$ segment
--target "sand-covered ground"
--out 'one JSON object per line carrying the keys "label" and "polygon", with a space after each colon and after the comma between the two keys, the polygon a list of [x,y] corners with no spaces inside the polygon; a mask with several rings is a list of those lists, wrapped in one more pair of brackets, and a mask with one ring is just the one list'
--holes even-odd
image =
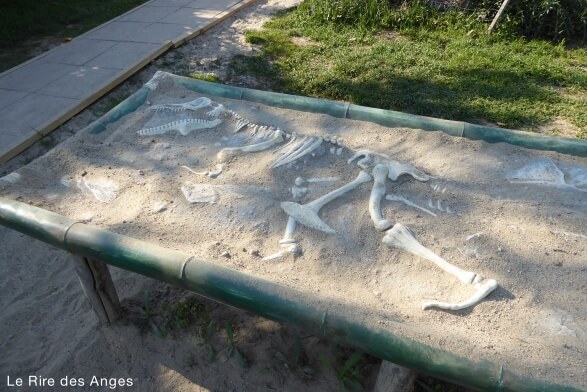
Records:
{"label": "sand-covered ground", "polygon": [[[346,147],[339,155],[331,154],[327,142],[312,156],[290,167],[270,168],[276,157],[271,151],[238,155],[226,161],[217,178],[194,174],[181,166],[200,172],[215,169],[219,149],[257,141],[250,129],[233,134],[237,120],[224,112],[221,125],[184,136],[174,131],[147,137],[137,137],[136,130],[167,122],[171,115],[149,110],[154,104],[188,102],[200,96],[164,82],[144,106],[99,135],[73,134],[99,115],[100,102],[55,132],[51,143],[37,146],[2,168],[3,174],[17,173],[0,182],[0,195],[24,201],[100,227],[176,249],[301,290],[328,304],[335,311],[355,315],[366,323],[399,332],[423,342],[474,359],[490,359],[523,374],[587,388],[587,159],[453,138],[440,133],[384,128],[371,124],[265,107],[255,104],[210,98],[256,123],[304,135],[343,137]],[[84,378],[86,391],[93,376],[132,379],[134,390],[339,390],[337,379],[320,365],[320,357],[337,358],[326,343],[302,333],[303,359],[296,355],[295,332],[263,319],[222,307],[135,274],[113,268],[113,275],[125,312],[122,322],[108,329],[100,326],[84,298],[68,255],[13,231],[0,228],[0,270],[0,285],[1,331],[0,385],[5,388],[6,377],[46,376]],[[475,308],[454,312],[420,309],[421,302],[431,299],[458,301],[472,295],[472,289],[423,259],[386,246],[371,221],[367,207],[372,184],[367,183],[324,207],[319,216],[337,232],[329,235],[298,225],[294,236],[303,253],[268,262],[261,259],[279,250],[287,219],[279,203],[292,200],[290,189],[297,177],[339,177],[336,182],[310,184],[304,204],[354,179],[362,168],[346,162],[354,151],[368,148],[414,165],[432,177],[427,183],[403,176],[398,182],[387,181],[387,193],[405,198],[436,215],[394,201],[383,201],[383,216],[412,228],[421,243],[459,267],[496,279],[500,287]],[[235,85],[251,82],[230,74],[227,65],[232,55],[253,50],[242,40],[244,29],[259,28],[272,12],[298,3],[294,1],[265,1],[236,15],[180,49],[164,56],[110,95],[125,96],[162,69],[174,72],[215,72]],[[160,327],[172,311],[165,306],[195,301],[205,304],[206,312],[196,314],[190,328],[172,328],[163,340],[156,336],[150,320]],[[227,358],[226,322],[234,325],[237,345],[249,361],[243,369],[234,357]],[[196,183],[211,186],[216,203],[189,203],[182,189],[197,190]],[[210,346],[220,354],[212,361],[202,332],[209,319],[214,321]],[[205,117],[209,108],[183,117]],[[154,309],[152,318],[144,316],[147,302]],[[34,161],[35,157],[59,142],[55,148]]]}
{"label": "sand-covered ground", "polygon": [[[521,374],[586,387],[587,321],[586,304],[587,284],[587,160],[554,153],[533,151],[502,144],[493,145],[454,138],[441,133],[381,127],[373,124],[210,97],[215,102],[196,111],[174,113],[152,110],[159,105],[189,102],[202,97],[164,79],[143,106],[97,135],[79,133],[2,181],[1,196],[21,200],[83,222],[172,248],[303,291],[334,311],[350,315],[373,327],[386,328],[426,343],[475,360],[492,359]],[[375,229],[367,208],[373,183],[366,183],[323,207],[319,216],[337,232],[330,235],[298,224],[294,237],[300,253],[271,261],[262,259],[280,250],[287,218],[279,203],[293,200],[291,190],[297,177],[314,178],[336,177],[336,181],[309,183],[305,204],[354,179],[362,169],[355,162],[347,163],[356,151],[367,149],[386,155],[393,161],[410,163],[431,177],[425,183],[406,176],[387,182],[387,193],[405,198],[422,208],[415,208],[396,201],[383,201],[383,216],[412,228],[421,243],[457,266],[497,280],[500,287],[474,308],[458,311],[421,310],[422,301],[433,299],[457,302],[472,296],[473,290],[426,260],[382,244],[383,234]],[[61,252],[53,251],[55,262],[43,265],[43,273],[23,268],[29,261],[20,257],[12,265],[20,265],[22,281],[4,277],[6,317],[19,311],[19,299],[28,302],[29,285],[43,275],[52,295],[38,298],[55,312],[24,325],[47,324],[47,352],[27,345],[22,326],[6,335],[10,356],[4,356],[2,366],[24,367],[38,355],[51,355],[50,347],[64,355],[61,344],[69,344],[79,358],[80,344],[94,355],[115,355],[131,378],[140,359],[129,359],[146,354],[143,346],[136,353],[127,346],[134,339],[145,339],[129,325],[106,330],[97,327],[75,285],[75,279]],[[280,154],[274,153],[285,141],[266,151],[218,156],[222,149],[268,141],[268,130],[249,127],[235,134],[239,120],[233,112],[257,125],[279,128],[289,134],[344,139],[343,150],[326,141],[312,153],[288,165],[270,168]],[[125,271],[115,271],[115,283],[123,300],[138,301],[152,283]],[[184,135],[175,131],[145,136],[136,132],[176,120],[202,118],[209,127]],[[75,330],[55,328],[71,320],[81,323]],[[13,245],[30,241],[17,234],[9,233]],[[215,178],[200,173],[215,170],[221,161],[223,171]],[[206,113],[220,105],[226,108],[215,117]],[[112,350],[124,349],[128,363]],[[101,342],[90,350],[87,339]],[[62,263],[65,268],[54,270],[54,263]]]}

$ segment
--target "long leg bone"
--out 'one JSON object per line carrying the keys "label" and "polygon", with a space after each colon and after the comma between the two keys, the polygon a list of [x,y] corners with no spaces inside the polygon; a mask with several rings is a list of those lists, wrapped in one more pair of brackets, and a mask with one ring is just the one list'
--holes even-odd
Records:
{"label": "long leg bone", "polygon": [[381,201],[386,191],[385,181],[386,181],[388,174],[388,167],[383,164],[377,164],[372,173],[374,178],[374,182],[369,201],[369,211],[371,218],[373,221],[376,229],[380,231],[384,231],[388,229],[392,226],[392,222],[382,217],[381,210]]}
{"label": "long leg bone", "polygon": [[470,298],[462,303],[453,304],[435,301],[431,301],[427,302],[423,305],[423,309],[428,309],[432,307],[437,307],[443,309],[457,310],[466,308],[474,305],[484,298],[497,287],[497,281],[490,279],[483,283],[481,282],[483,278],[473,272],[465,271],[449,263],[426,248],[418,242],[411,231],[404,225],[397,223],[392,229],[388,230],[382,241],[390,247],[396,247],[429,260],[445,271],[455,276],[462,282],[466,284],[472,284],[477,292]]}
{"label": "long leg bone", "polygon": [[465,271],[449,263],[436,254],[419,243],[411,231],[407,227],[400,223],[396,223],[393,228],[387,231],[383,241],[387,246],[401,249],[431,261],[446,272],[450,273],[456,277],[462,282],[466,284],[472,283],[476,275],[476,273]]}
{"label": "long leg bone", "polygon": [[371,177],[368,173],[361,171],[357,178],[351,182],[337,189],[332,191],[309,203],[303,205],[293,202],[282,202],[281,207],[287,214],[298,222],[306,226],[328,233],[335,233],[335,231],[331,228],[318,217],[318,212],[324,205],[333,200],[354,189],[363,183],[370,181]]}
{"label": "long leg bone", "polygon": [[281,244],[285,244],[294,243],[295,241],[293,237],[293,231],[294,233],[296,227],[296,223],[295,219],[290,216],[287,221],[286,228],[283,238],[278,242]]}

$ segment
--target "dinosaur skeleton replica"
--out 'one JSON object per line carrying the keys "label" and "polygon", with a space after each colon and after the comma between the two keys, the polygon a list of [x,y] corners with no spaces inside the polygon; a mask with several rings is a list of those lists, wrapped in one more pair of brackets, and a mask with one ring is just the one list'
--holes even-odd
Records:
{"label": "dinosaur skeleton replica", "polygon": [[[298,223],[307,227],[330,234],[336,232],[319,217],[319,211],[325,205],[367,182],[373,182],[369,200],[369,213],[376,230],[385,233],[382,240],[389,248],[397,248],[413,254],[430,261],[465,284],[473,286],[475,293],[464,302],[452,303],[429,301],[422,304],[423,309],[436,308],[450,310],[464,309],[475,305],[497,288],[497,282],[493,279],[487,279],[476,273],[463,270],[445,260],[418,242],[413,232],[401,223],[395,223],[383,217],[381,211],[381,201],[384,197],[388,200],[400,202],[435,216],[433,212],[402,197],[394,195],[386,195],[386,183],[388,179],[395,182],[401,175],[408,175],[421,182],[429,181],[429,176],[410,164],[397,162],[386,155],[369,150],[355,151],[347,162],[350,166],[355,160],[360,169],[358,176],[352,181],[305,204],[299,204],[309,193],[308,185],[339,181],[337,177],[303,179],[299,176],[290,190],[294,201],[284,201],[279,205],[288,216],[284,236],[279,242],[281,251],[264,258],[264,260],[279,260],[291,254],[296,255],[301,254],[301,248],[293,236]],[[222,121],[218,116],[235,123],[234,132],[237,133],[246,129],[251,129],[251,135],[256,137],[256,143],[235,147],[227,147],[220,150],[217,155],[217,171],[195,172],[187,167],[182,167],[196,174],[205,175],[214,178],[221,173],[223,165],[229,163],[232,157],[238,154],[262,152],[277,147],[273,152],[276,157],[271,167],[276,168],[283,166],[290,167],[297,162],[317,155],[325,149],[338,156],[342,155],[345,148],[344,141],[336,136],[327,137],[307,136],[286,132],[274,127],[255,124],[233,111],[229,110],[207,98],[203,97],[187,103],[159,105],[152,106],[149,110],[157,112],[164,111],[175,113],[182,112],[196,112],[208,107],[213,107],[205,115],[216,119],[210,120],[196,118],[179,120],[155,127],[140,130],[136,133],[143,136],[159,134],[174,130],[186,135],[195,130],[217,127]],[[439,202],[437,208],[444,212]]]}

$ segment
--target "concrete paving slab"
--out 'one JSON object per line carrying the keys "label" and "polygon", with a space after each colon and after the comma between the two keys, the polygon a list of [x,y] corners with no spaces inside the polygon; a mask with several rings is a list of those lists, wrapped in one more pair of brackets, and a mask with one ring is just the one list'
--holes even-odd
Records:
{"label": "concrete paving slab", "polygon": [[107,85],[121,73],[121,69],[108,68],[84,66],[79,68],[74,71],[67,74],[46,86],[38,92],[42,94],[65,98],[71,98],[81,100],[86,98]]}
{"label": "concrete paving slab", "polygon": [[179,24],[165,23],[157,22],[149,25],[143,32],[143,39],[147,42],[153,42],[158,40],[162,40],[162,36],[164,38],[162,42],[166,42],[170,41],[174,38],[182,34],[191,33],[197,29],[192,27]]}
{"label": "concrete paving slab", "polygon": [[115,42],[111,41],[95,40],[91,40],[83,38],[77,38],[66,44],[64,44],[52,51],[41,59],[46,62],[66,64],[79,66],[85,64],[90,60],[103,53],[116,44]]}
{"label": "concrete paving slab", "polygon": [[109,23],[87,35],[86,38],[90,39],[105,40],[120,42],[130,41],[137,42],[141,42],[140,31],[143,31],[151,23],[147,22],[114,21],[114,22]]}
{"label": "concrete paving slab", "polygon": [[28,95],[29,94],[25,92],[21,92],[10,90],[0,89],[0,109],[12,104]]}
{"label": "concrete paving slab", "polygon": [[161,20],[161,23],[169,23],[178,24],[189,28],[193,30],[197,30],[213,20],[215,15],[219,14],[221,10],[206,10],[190,8],[181,8],[168,16]]}
{"label": "concrete paving slab", "polygon": [[152,6],[144,6],[130,13],[129,13],[118,19],[120,21],[148,22],[155,22],[159,21],[168,15],[180,8],[181,7],[161,6]]}
{"label": "concrete paving slab", "polygon": [[129,22],[121,22],[115,21],[93,32],[86,37],[90,39],[109,40],[121,42],[138,42],[162,44],[170,40],[184,31],[186,27],[179,25],[163,23]]}
{"label": "concrete paving slab", "polygon": [[159,44],[132,42],[122,42],[116,44],[108,50],[90,61],[85,65],[92,66],[123,69],[130,68],[139,61],[143,59],[159,52],[161,45]]}
{"label": "concrete paving slab", "polygon": [[[19,145],[20,144],[26,142],[23,137],[17,134],[13,134],[6,131],[0,129],[0,157],[6,156],[14,152]],[[0,163],[5,160],[0,159]]]}
{"label": "concrete paving slab", "polygon": [[69,72],[74,71],[77,67],[69,65],[49,63],[45,62],[42,57],[35,61],[31,62],[6,74],[0,78],[0,88],[4,89],[13,90],[24,92],[35,92]]}
{"label": "concrete paving slab", "polygon": [[194,0],[154,0],[149,3],[149,6],[171,6],[182,7]]}
{"label": "concrete paving slab", "polygon": [[184,7],[200,9],[215,10],[221,11],[231,7],[242,1],[240,0],[193,0]]}
{"label": "concrete paving slab", "polygon": [[0,134],[5,133],[21,135],[27,135],[31,132],[45,133],[43,129],[45,125],[51,122],[68,111],[79,102],[79,100],[38,94],[31,94],[16,102],[0,110]]}

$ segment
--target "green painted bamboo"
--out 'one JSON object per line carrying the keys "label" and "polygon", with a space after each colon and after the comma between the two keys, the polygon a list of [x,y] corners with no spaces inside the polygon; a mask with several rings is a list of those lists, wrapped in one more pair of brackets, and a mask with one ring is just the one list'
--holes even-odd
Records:
{"label": "green painted bamboo", "polygon": [[214,300],[284,323],[294,325],[318,336],[322,336],[391,362],[462,385],[485,391],[525,391],[536,392],[581,391],[573,386],[551,384],[535,379],[517,375],[500,365],[487,361],[473,361],[442,350],[425,345],[386,330],[370,328],[356,320],[330,310],[338,308],[302,292],[283,286],[146,242],[73,221],[54,213],[19,202],[0,198],[0,224],[9,227],[63,249],[182,287]]}

